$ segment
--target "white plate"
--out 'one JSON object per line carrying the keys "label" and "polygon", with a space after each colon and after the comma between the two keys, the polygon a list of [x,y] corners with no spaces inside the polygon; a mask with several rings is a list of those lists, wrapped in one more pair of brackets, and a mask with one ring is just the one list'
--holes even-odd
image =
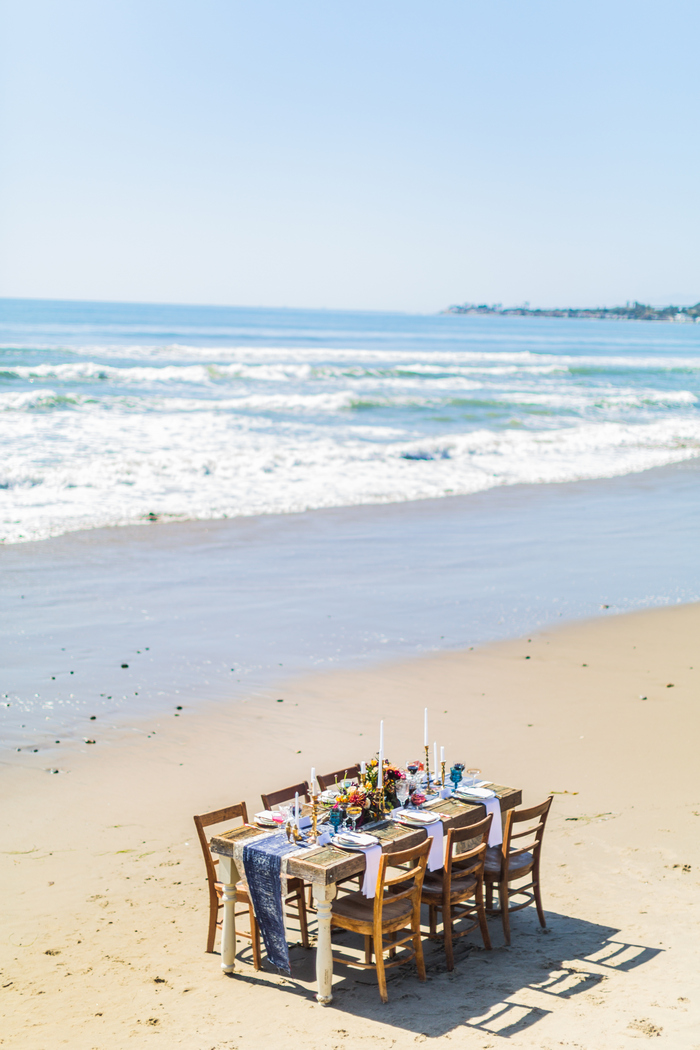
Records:
{"label": "white plate", "polygon": [[497,794],[493,791],[485,788],[466,788],[457,791],[456,794],[458,798],[462,798],[466,800],[481,801],[488,799],[495,798]]}
{"label": "white plate", "polygon": [[340,833],[334,837],[333,843],[345,849],[364,849],[379,843],[378,837],[366,833],[348,834]]}
{"label": "white plate", "polygon": [[254,820],[256,824],[267,827],[276,827],[280,828],[284,826],[284,820],[283,815],[279,814],[280,819],[276,820],[275,819],[272,811],[267,810],[259,812],[254,815]]}
{"label": "white plate", "polygon": [[422,812],[413,813],[409,812],[404,814],[396,814],[394,817],[395,822],[416,827],[422,826],[431,825],[439,821],[440,817],[434,813]]}

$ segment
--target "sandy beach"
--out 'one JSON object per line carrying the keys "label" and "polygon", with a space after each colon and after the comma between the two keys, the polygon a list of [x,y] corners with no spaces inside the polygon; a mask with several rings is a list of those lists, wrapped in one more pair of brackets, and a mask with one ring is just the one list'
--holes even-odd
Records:
{"label": "sandy beach", "polygon": [[[204,1050],[264,1047],[342,1048],[427,1043],[465,1047],[624,1048],[631,1039],[659,1039],[657,1046],[699,1047],[698,922],[700,783],[697,760],[700,605],[685,605],[576,622],[482,647],[282,680],[250,697],[162,714],[131,732],[114,730],[110,741],[63,751],[54,775],[24,753],[6,754],[2,765],[3,827],[2,1045],[32,1050],[67,1045],[82,1050],[167,1044]],[[224,978],[217,955],[204,954],[207,902],[202,859],[191,816],[242,798],[256,810],[260,792],[307,776],[310,765],[329,768],[370,754],[379,717],[385,718],[388,754],[401,763],[415,750],[426,702],[437,739],[446,743],[450,757],[478,765],[489,779],[522,788],[525,804],[556,792],[544,848],[544,901],[549,928],[542,933],[530,908],[514,917],[512,948],[505,948],[497,919],[491,921],[494,952],[486,953],[472,937],[458,949],[456,970],[448,974],[439,947],[427,948],[428,982],[422,985],[410,968],[389,982],[390,1004],[382,1007],[371,974],[336,968],[333,1005],[323,1009],[314,1002],[314,952],[292,949],[292,980],[252,969],[248,942],[239,939],[239,970]]]}

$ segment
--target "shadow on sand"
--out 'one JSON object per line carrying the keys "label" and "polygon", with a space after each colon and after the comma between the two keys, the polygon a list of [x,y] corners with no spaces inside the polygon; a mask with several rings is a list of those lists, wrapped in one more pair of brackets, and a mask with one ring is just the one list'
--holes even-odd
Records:
{"label": "shadow on sand", "polygon": [[[336,963],[334,967],[333,1003],[328,1009],[388,1024],[419,1036],[438,1037],[459,1028],[507,1038],[527,1029],[575,997],[595,990],[616,972],[627,972],[652,961],[662,950],[617,940],[619,930],[547,911],[547,928],[542,930],[529,910],[513,919],[513,946],[504,947],[498,919],[490,924],[494,949],[489,953],[475,943],[456,942],[455,971],[447,972],[440,943],[424,940],[427,982],[419,982],[413,963],[388,972],[389,1004],[381,1004],[373,971],[364,971]],[[290,950],[292,978],[279,977],[264,964],[267,972],[240,969],[231,978],[248,983],[276,983],[282,992],[312,999],[315,992],[315,953],[296,946]],[[359,937],[336,930],[333,936],[335,950],[360,949]],[[249,951],[243,950],[241,958],[248,962]]]}

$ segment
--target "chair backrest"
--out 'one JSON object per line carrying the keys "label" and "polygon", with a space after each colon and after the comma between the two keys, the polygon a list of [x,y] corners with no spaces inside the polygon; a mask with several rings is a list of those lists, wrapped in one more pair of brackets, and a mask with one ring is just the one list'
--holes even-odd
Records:
{"label": "chair backrest", "polygon": [[230,821],[240,817],[246,824],[248,820],[246,803],[244,801],[203,815],[197,815],[193,818],[204,857],[207,875],[211,891],[216,880],[216,873],[215,864],[219,862],[212,857],[207,836],[203,829],[212,825]]}
{"label": "chair backrest", "polygon": [[264,809],[270,810],[274,806],[294,799],[297,792],[304,801],[309,802],[310,798],[308,792],[309,784],[305,781],[286,788],[267,794],[262,793],[261,797]]}
{"label": "chair backrest", "polygon": [[[462,828],[449,830],[447,835],[444,883],[445,892],[449,895],[451,888],[459,889],[461,880],[483,877],[487,846],[493,816],[489,814],[486,818],[478,823]],[[477,845],[463,852],[456,854],[454,848],[457,844],[478,839]]]}
{"label": "chair backrest", "polygon": [[[380,859],[374,904],[374,921],[381,923],[384,905],[408,898],[412,901],[413,905],[419,904],[429,854],[432,844],[432,838],[427,838],[417,846],[400,852],[384,853]],[[391,879],[386,873],[389,868],[398,869],[399,873]],[[400,885],[401,889],[391,889]],[[388,887],[390,892],[384,893]]]}
{"label": "chair backrest", "polygon": [[317,774],[317,779],[322,792],[331,787],[336,783],[345,779],[356,781],[359,779],[360,771],[359,763],[324,775]]}
{"label": "chair backrest", "polygon": [[[532,853],[534,865],[538,864],[544,831],[548,815],[553,799],[551,795],[542,803],[532,807],[508,811],[505,822],[502,848],[504,869],[507,874],[510,859],[525,853]],[[518,832],[514,829],[521,824],[529,825]],[[521,840],[514,849],[512,844],[515,839]]]}

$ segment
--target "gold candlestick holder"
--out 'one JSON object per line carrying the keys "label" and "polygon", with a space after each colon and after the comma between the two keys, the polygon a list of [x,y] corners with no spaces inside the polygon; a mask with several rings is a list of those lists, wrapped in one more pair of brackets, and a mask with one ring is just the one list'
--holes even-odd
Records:
{"label": "gold candlestick holder", "polygon": [[318,842],[318,809],[319,795],[312,795],[312,811],[311,815],[312,821],[312,828],[310,840],[315,844]]}
{"label": "gold candlestick holder", "polygon": [[425,760],[426,782],[426,788],[429,789],[430,787],[430,775],[429,752],[429,747],[426,743],[425,748]]}
{"label": "gold candlestick holder", "polygon": [[445,771],[446,765],[445,761],[441,761],[441,783],[443,790],[445,787]]}

